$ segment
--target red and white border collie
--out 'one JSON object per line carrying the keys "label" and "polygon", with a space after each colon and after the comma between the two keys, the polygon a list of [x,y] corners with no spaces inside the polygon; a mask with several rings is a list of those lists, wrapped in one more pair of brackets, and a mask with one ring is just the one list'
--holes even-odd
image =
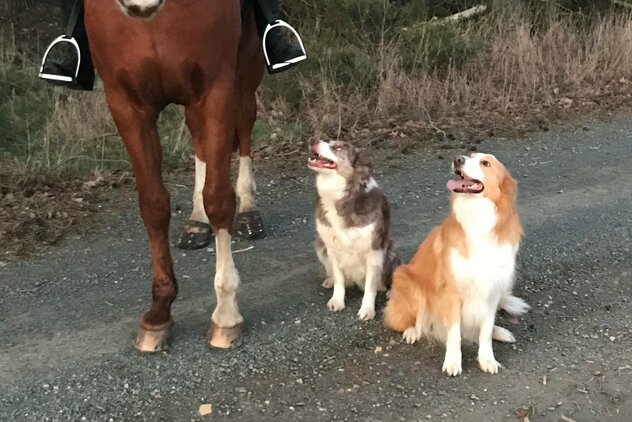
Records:
{"label": "red and white border collie", "polygon": [[500,365],[496,360],[492,348],[492,339],[512,343],[516,340],[510,331],[495,325],[495,317],[499,307],[516,316],[525,313],[530,307],[523,300],[512,295],[516,255],[523,232],[516,204],[517,184],[506,169],[492,154],[474,153],[470,157],[456,156],[453,163],[453,170],[458,179],[448,181],[447,187],[451,192],[451,212],[442,224],[434,229],[420,247],[410,263],[399,267],[394,271],[390,298],[385,309],[385,324],[393,329],[402,332],[405,340],[411,344],[426,334],[445,342],[446,350],[443,371],[452,377],[462,373],[461,339],[478,342],[478,359],[481,371],[496,374]]}

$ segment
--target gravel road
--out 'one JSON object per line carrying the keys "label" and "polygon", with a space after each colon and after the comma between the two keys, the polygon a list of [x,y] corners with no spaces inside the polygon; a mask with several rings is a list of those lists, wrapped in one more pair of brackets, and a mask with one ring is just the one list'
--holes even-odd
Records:
{"label": "gravel road", "polygon": [[[368,323],[356,319],[362,295],[351,291],[344,312],[334,315],[326,309],[329,292],[320,287],[317,260],[313,252],[313,179],[307,170],[285,177],[259,171],[260,206],[270,234],[258,242],[236,241],[234,250],[253,248],[234,255],[241,275],[240,305],[245,321],[243,346],[230,352],[207,349],[205,337],[214,303],[212,284],[214,260],[211,251],[173,252],[181,291],[174,305],[175,329],[169,350],[153,355],[140,355],[132,346],[138,320],[150,301],[150,272],[146,240],[132,193],[122,192],[117,212],[106,212],[92,234],[68,239],[51,252],[29,260],[5,264],[0,271],[0,421],[131,421],[143,420],[190,421],[222,419],[292,421],[361,420],[365,421],[432,420],[495,421],[507,420],[556,421],[632,421],[632,171],[632,119],[620,118],[611,122],[589,121],[573,130],[535,134],[520,140],[486,140],[479,150],[495,153],[519,181],[519,202],[526,233],[519,255],[516,294],[526,299],[534,308],[521,320],[500,319],[517,337],[515,345],[495,344],[496,359],[503,365],[498,375],[483,374],[477,367],[475,346],[464,346],[463,376],[451,379],[441,373],[443,347],[424,341],[411,347],[382,325],[383,296],[378,304],[378,318]],[[424,236],[446,215],[449,161],[437,159],[432,150],[405,157],[377,157],[377,179],[389,197],[393,211],[393,233],[404,259],[409,259]],[[190,191],[174,184],[172,194],[174,239],[186,216]],[[200,404],[212,404],[212,414],[199,416]]]}

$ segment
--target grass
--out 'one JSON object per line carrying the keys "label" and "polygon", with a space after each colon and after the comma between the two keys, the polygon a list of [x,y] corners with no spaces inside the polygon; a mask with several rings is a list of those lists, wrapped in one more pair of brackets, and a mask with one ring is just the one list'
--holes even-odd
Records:
{"label": "grass", "polygon": [[[444,25],[429,21],[433,15],[444,16],[478,3],[474,1],[315,0],[300,2],[286,2],[288,20],[298,26],[308,49],[309,60],[290,72],[267,77],[258,94],[259,116],[254,132],[255,151],[292,150],[311,133],[335,137],[350,137],[400,121],[414,122],[417,133],[408,134],[419,142],[458,123],[485,126],[487,121],[505,121],[509,127],[517,117],[597,103],[614,95],[627,95],[632,74],[632,18],[623,10],[607,10],[601,2],[590,2],[588,10],[576,1],[554,2],[494,1],[491,13],[468,21]],[[128,160],[110,117],[99,85],[94,93],[77,93],[49,87],[35,77],[39,59],[35,53],[23,52],[10,26],[0,38],[0,175],[18,177],[37,175],[73,177],[129,168]],[[189,141],[180,110],[172,106],[161,117],[161,134],[167,171],[191,162]]]}

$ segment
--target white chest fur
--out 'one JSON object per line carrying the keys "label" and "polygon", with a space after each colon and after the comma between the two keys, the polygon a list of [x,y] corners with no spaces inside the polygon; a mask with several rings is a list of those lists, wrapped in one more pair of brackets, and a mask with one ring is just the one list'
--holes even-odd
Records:
{"label": "white chest fur", "polygon": [[[372,244],[375,228],[374,223],[358,227],[348,227],[343,219],[338,213],[335,205],[344,193],[344,179],[333,176],[327,177],[318,176],[317,185],[322,209],[326,222],[316,221],[316,228],[327,249],[327,253],[337,264],[344,273],[346,284],[356,284],[362,288],[365,280],[369,256],[372,249]],[[371,188],[378,185],[373,180]]]}
{"label": "white chest fur", "polygon": [[330,256],[339,266],[344,273],[347,284],[358,284],[362,288],[366,275],[368,255],[372,249],[372,242],[375,225],[371,224],[360,227],[347,227],[344,223],[343,219],[338,216],[331,204],[322,203],[329,225],[319,221],[318,220],[316,225],[318,233],[325,244],[327,248],[327,252]]}
{"label": "white chest fur", "polygon": [[506,244],[500,244],[493,230],[497,219],[495,204],[483,197],[458,196],[454,201],[453,208],[455,214],[465,233],[468,252],[466,258],[455,248],[451,253],[451,269],[457,285],[463,297],[462,322],[465,326],[471,325],[474,329],[491,308],[495,311],[501,298],[511,291],[518,245]]}

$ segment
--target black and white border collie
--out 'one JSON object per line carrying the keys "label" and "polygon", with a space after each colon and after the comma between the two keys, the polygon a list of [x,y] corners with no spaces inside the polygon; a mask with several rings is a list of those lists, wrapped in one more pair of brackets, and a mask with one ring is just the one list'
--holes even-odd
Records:
{"label": "black and white border collie", "polygon": [[372,166],[365,153],[346,142],[334,141],[324,141],[311,138],[308,167],[316,173],[316,185],[318,197],[316,208],[316,233],[315,250],[326,274],[322,287],[333,288],[333,294],[327,306],[332,311],[342,311],[345,307],[345,288],[354,284],[364,291],[361,308],[358,315],[361,320],[372,320],[375,315],[375,302],[377,291],[384,291],[390,287],[392,272],[399,262],[394,245],[389,236],[390,212],[386,197],[374,179]]}

